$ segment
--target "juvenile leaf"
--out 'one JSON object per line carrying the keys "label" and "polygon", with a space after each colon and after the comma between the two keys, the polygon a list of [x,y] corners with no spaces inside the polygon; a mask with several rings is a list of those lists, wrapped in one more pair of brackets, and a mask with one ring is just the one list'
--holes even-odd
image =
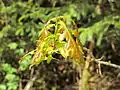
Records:
{"label": "juvenile leaf", "polygon": [[[59,53],[60,54],[65,58],[69,57],[73,58],[79,63],[83,63],[84,61],[84,56],[81,43],[79,41],[77,38],[78,37],[78,33],[77,30],[74,30],[74,32],[72,32],[66,27],[66,23],[64,22],[66,22],[64,17],[60,16],[61,17],[54,18],[49,20],[45,26],[41,31],[40,33],[40,37],[38,41],[37,42],[37,46],[33,53],[33,59],[32,57],[33,62],[34,63],[30,66],[37,65],[42,62],[42,61],[47,60],[48,63],[50,63],[52,59],[55,59],[51,56],[55,53]],[[25,56],[26,58],[26,54],[23,58],[23,61]]]}

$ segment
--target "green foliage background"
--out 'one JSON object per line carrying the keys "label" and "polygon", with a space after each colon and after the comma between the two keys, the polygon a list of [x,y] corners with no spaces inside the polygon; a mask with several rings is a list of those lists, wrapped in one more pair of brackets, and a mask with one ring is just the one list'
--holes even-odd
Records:
{"label": "green foliage background", "polygon": [[[18,90],[18,86],[19,82],[20,79],[24,78],[25,75],[29,76],[28,68],[30,61],[31,57],[30,56],[26,57],[27,60],[21,63],[17,63],[23,55],[28,52],[35,48],[35,43],[39,36],[39,31],[41,30],[48,20],[54,17],[61,16],[61,15],[66,17],[69,25],[73,23],[70,22],[71,19],[74,20],[78,27],[79,34],[80,34],[79,38],[84,46],[88,47],[90,43],[93,39],[95,43],[94,50],[94,54],[97,58],[100,57],[104,53],[106,62],[107,61],[111,60],[110,61],[114,63],[120,63],[119,59],[120,57],[120,24],[120,11],[119,13],[120,5],[120,1],[118,0],[73,0],[20,0],[1,0],[0,3],[0,65],[1,63],[0,72],[0,89],[5,90]],[[48,74],[46,75],[45,71],[50,71],[48,72],[53,73],[51,69],[54,65],[57,68],[54,64],[50,64],[52,65],[49,65],[49,69],[43,68],[45,69],[36,85],[34,85],[38,88],[36,89],[41,90],[40,88],[44,89],[53,88],[53,90],[62,88],[63,84],[67,85],[65,81],[65,83],[61,80],[62,84],[61,84],[58,79],[58,83],[59,84],[55,85],[56,80],[52,86],[49,81],[47,84],[45,80],[51,81],[51,75],[54,75],[52,74]],[[75,73],[74,70],[73,66],[66,65],[65,68],[68,68],[68,74],[67,72],[63,74],[63,73],[55,71],[58,75],[57,78],[61,78],[63,79],[66,75],[68,76]],[[42,63],[44,64],[38,68],[42,68],[37,71],[41,72],[39,70],[44,69],[41,67],[47,67],[46,63]],[[38,82],[41,84],[41,88],[37,86]],[[74,81],[69,84],[73,84],[77,81]],[[16,77],[16,81],[11,79]],[[17,85],[14,88],[13,85]],[[23,74],[20,73],[22,70]],[[72,68],[72,70],[69,69]],[[69,66],[70,68],[67,67]]]}

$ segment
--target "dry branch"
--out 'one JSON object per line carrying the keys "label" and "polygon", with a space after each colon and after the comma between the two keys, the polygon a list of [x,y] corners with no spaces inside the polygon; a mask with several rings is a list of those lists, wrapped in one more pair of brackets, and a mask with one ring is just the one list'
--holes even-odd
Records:
{"label": "dry branch", "polygon": [[98,59],[94,59],[92,60],[98,63],[98,64],[102,64],[108,66],[109,66],[120,69],[120,66],[115,64],[113,64],[109,62],[101,61]]}

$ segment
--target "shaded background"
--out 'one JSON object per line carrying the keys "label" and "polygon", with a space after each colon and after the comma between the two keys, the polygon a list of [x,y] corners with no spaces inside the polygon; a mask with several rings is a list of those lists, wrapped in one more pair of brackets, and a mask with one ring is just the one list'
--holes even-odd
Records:
{"label": "shaded background", "polygon": [[[33,78],[33,84],[31,90],[78,90],[78,84],[77,82],[80,78],[76,69],[75,65],[68,61],[64,60],[64,58],[59,55],[54,55],[58,59],[53,61],[49,64],[47,64],[46,61],[42,62],[38,67],[34,67],[33,69],[29,70],[29,66],[31,58],[29,55],[23,63],[19,63],[20,58],[25,54],[30,51],[34,49],[36,45],[36,41],[39,36],[39,32],[44,26],[48,20],[54,17],[61,16],[66,16],[68,21],[68,25],[72,24],[69,20],[73,19],[78,27],[79,34],[80,34],[79,38],[84,46],[92,50],[93,53],[96,58],[99,58],[104,55],[103,60],[119,65],[120,63],[120,19],[120,0],[1,0],[0,3],[0,90],[21,90],[26,87],[26,86]],[[93,83],[90,84],[91,88],[98,90],[112,90],[120,88],[120,70],[107,66],[101,65],[102,71],[102,75],[101,77],[97,71],[97,66],[94,67],[92,71],[93,76],[90,78],[93,78]]]}

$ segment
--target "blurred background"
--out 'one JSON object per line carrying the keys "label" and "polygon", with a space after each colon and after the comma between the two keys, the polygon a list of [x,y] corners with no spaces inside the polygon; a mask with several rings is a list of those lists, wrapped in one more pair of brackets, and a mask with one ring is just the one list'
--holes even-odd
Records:
{"label": "blurred background", "polygon": [[[39,32],[44,26],[48,20],[54,17],[61,16],[66,16],[69,25],[72,24],[71,19],[75,22],[78,28],[79,36],[80,41],[82,42],[83,46],[91,50],[96,59],[104,56],[103,60],[115,64],[120,65],[120,7],[120,0],[0,0],[0,90],[78,90],[78,82],[77,82],[80,78],[75,65],[68,61],[64,60],[64,58],[56,54],[57,60],[53,60],[50,64],[47,64],[46,61],[43,62],[39,65],[29,70],[29,65],[31,60],[31,56],[27,56],[26,60],[20,63],[19,62],[20,58],[31,50],[35,49],[36,45],[36,41],[39,36]],[[102,76],[101,77],[97,71],[97,66],[93,67],[91,79],[92,81],[90,85],[91,90],[120,90],[120,69],[118,69],[103,65],[101,65]],[[30,84],[31,88],[28,88]]]}

